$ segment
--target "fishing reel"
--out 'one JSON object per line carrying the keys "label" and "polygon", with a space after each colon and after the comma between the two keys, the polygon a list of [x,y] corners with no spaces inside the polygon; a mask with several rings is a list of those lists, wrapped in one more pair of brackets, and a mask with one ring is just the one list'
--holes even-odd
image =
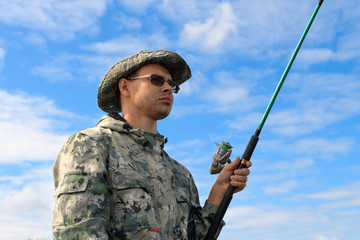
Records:
{"label": "fishing reel", "polygon": [[231,151],[231,149],[232,147],[230,143],[226,142],[222,142],[222,144],[219,144],[215,143],[216,147],[217,145],[217,149],[216,151],[213,155],[213,160],[210,166],[210,174],[216,174],[218,173],[225,167],[226,163],[231,163],[230,157],[232,149]]}

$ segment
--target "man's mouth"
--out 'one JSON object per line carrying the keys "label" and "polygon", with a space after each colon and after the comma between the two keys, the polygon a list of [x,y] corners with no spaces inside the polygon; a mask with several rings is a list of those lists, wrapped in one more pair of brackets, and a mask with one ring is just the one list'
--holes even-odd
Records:
{"label": "man's mouth", "polygon": [[170,104],[172,103],[172,99],[169,97],[163,97],[159,99],[160,101]]}

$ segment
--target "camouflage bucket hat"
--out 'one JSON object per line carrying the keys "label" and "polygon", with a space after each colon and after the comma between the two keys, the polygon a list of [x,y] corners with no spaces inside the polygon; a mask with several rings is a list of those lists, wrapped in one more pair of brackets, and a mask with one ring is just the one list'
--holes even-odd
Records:
{"label": "camouflage bucket hat", "polygon": [[155,63],[165,66],[169,71],[172,76],[174,82],[180,85],[186,81],[191,77],[191,71],[188,65],[181,56],[174,52],[166,50],[158,50],[154,51],[142,50],[136,54],[128,57],[115,64],[104,76],[98,89],[98,98],[97,96],[98,105],[104,112],[111,113],[116,113],[121,112],[120,98],[118,90],[118,83],[120,79],[128,76],[142,67],[148,64]]}

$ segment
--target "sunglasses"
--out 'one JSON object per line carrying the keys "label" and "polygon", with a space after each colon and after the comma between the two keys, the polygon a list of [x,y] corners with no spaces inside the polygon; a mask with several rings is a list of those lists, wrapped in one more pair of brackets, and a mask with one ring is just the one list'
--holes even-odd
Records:
{"label": "sunglasses", "polygon": [[154,74],[150,74],[152,75],[145,75],[136,77],[128,78],[126,79],[129,80],[134,80],[144,78],[148,78],[151,82],[153,84],[160,87],[164,85],[166,81],[172,88],[172,92],[176,94],[180,89],[179,85],[174,82],[170,80],[164,80],[166,79],[162,76]]}

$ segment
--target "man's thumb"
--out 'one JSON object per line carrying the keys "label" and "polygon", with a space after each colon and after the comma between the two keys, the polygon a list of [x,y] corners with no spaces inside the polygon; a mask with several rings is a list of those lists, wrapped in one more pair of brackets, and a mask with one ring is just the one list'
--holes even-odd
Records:
{"label": "man's thumb", "polygon": [[240,158],[238,157],[236,157],[236,159],[225,167],[226,169],[226,170],[230,171],[234,171],[239,166],[240,162]]}

